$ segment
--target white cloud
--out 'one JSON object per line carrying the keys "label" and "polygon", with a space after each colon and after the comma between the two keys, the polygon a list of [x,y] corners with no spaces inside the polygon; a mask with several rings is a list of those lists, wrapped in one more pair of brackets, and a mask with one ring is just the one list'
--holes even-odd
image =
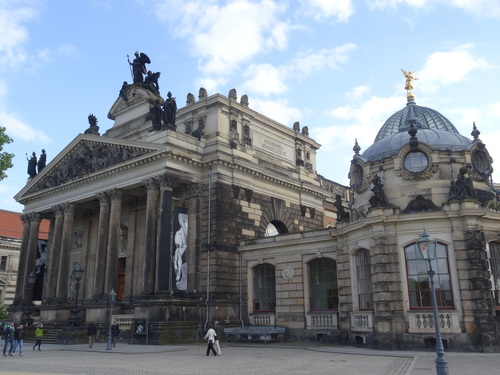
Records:
{"label": "white cloud", "polygon": [[4,1],[0,2],[0,35],[3,35],[0,39],[0,57],[1,65],[5,67],[10,67],[18,65],[27,59],[26,54],[22,47],[28,37],[28,32],[26,28],[23,24],[36,16],[36,10],[27,6],[22,6],[25,2],[14,1]]}
{"label": "white cloud", "polygon": [[430,7],[438,4],[442,4],[460,9],[467,13],[477,16],[488,18],[500,18],[500,2],[497,0],[367,0],[366,3],[372,8],[380,9],[389,8],[395,8],[401,5],[417,8]]}
{"label": "white cloud", "polygon": [[366,86],[358,86],[354,88],[351,91],[346,94],[346,98],[351,101],[354,100],[359,100],[365,97],[370,91],[370,87]]}
{"label": "white cloud", "polygon": [[288,87],[285,82],[287,74],[286,68],[279,68],[269,64],[250,65],[243,73],[243,77],[248,80],[241,86],[242,90],[266,96],[270,94],[281,94],[287,91]]}
{"label": "white cloud", "polygon": [[251,102],[250,103],[251,108],[261,113],[270,118],[283,124],[283,125],[291,127],[293,123],[302,119],[302,115],[299,109],[290,107],[287,99],[281,99],[274,101],[270,101],[262,100],[257,98],[255,99],[250,98]]}
{"label": "white cloud", "polygon": [[357,47],[355,44],[347,43],[332,49],[324,49],[316,51],[314,50],[309,50],[301,53],[292,60],[292,66],[290,70],[295,72],[295,74],[302,76],[309,75],[326,67],[333,69],[337,69],[340,64],[344,64],[348,62],[351,54]]}
{"label": "white cloud", "polygon": [[458,82],[465,80],[472,71],[478,69],[486,69],[490,68],[490,64],[483,59],[473,55],[472,52],[475,46],[472,42],[455,47],[453,50],[446,52],[436,52],[429,56],[426,61],[422,70],[416,74],[421,80],[419,84],[419,89],[423,92],[436,92],[440,86]]}
{"label": "white cloud", "polygon": [[400,96],[384,98],[374,96],[359,105],[349,105],[335,108],[327,112],[334,120],[338,120],[338,122],[328,127],[316,127],[312,129],[313,138],[320,139],[324,149],[328,150],[332,150],[339,145],[350,146],[354,145],[354,141],[357,137],[359,145],[363,148],[366,148],[372,144],[379,129],[391,114],[402,108],[402,101]]}
{"label": "white cloud", "polygon": [[280,20],[278,16],[285,8],[270,0],[262,0],[257,2],[246,0],[235,0],[222,5],[212,0],[201,1],[197,0],[187,1],[170,0],[158,4],[156,13],[159,18],[168,20],[175,24],[174,31],[178,37],[186,38],[191,44],[193,55],[199,58],[200,69],[209,74],[229,74],[237,68],[239,64],[249,60],[258,54],[277,49],[285,48],[288,40],[287,35],[289,28],[288,22]]}
{"label": "white cloud", "polygon": [[[10,180],[9,183],[4,182],[7,180],[5,180],[0,183],[0,207],[5,210],[16,212],[22,212],[24,207],[11,198],[21,190],[22,186],[14,186]],[[9,170],[7,170],[6,173],[9,174]]]}
{"label": "white cloud", "polygon": [[15,115],[7,113],[0,113],[0,125],[6,128],[6,132],[14,141],[18,140],[29,141],[37,141],[41,142],[45,144],[49,143],[49,138],[42,132],[34,129],[17,118]]}
{"label": "white cloud", "polygon": [[354,7],[351,0],[301,0],[302,8],[307,16],[311,16],[317,20],[319,20],[331,17],[337,17],[337,22],[347,22],[350,17],[354,14]]}

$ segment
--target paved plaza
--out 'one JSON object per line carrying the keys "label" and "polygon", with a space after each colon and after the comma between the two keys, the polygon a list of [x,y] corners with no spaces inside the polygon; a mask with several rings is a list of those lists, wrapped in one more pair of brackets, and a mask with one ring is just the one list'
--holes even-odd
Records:
{"label": "paved plaza", "polygon": [[[377,375],[426,375],[437,374],[434,366],[435,352],[396,352],[378,351],[336,346],[304,346],[277,344],[243,345],[230,344],[222,346],[222,357],[205,356],[206,344],[174,346],[149,346],[121,344],[109,351],[105,351],[106,343],[98,343],[91,349],[86,345],[42,345],[42,351],[32,350],[32,345],[26,344],[23,356],[1,357],[0,375],[50,375],[54,374],[103,375],[211,374],[216,375],[298,374]],[[450,375],[496,375],[500,373],[500,354],[462,353],[446,353]]]}

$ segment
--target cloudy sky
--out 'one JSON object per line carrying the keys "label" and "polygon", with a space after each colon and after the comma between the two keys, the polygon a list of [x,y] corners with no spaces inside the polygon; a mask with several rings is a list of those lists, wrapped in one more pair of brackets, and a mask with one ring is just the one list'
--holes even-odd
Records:
{"label": "cloudy sky", "polygon": [[[14,141],[3,149],[15,154],[14,167],[7,171],[9,177],[0,182],[0,209],[22,211],[12,197],[25,185],[28,177],[26,155],[46,149],[49,163],[71,140],[88,128],[87,116],[92,113],[98,117],[101,134],[113,125],[106,115],[117,97],[123,81],[132,82],[127,57],[137,51],[145,52],[151,59],[150,70],[161,72],[160,89],[164,97],[171,90],[181,108],[188,93],[198,95],[199,87],[205,87],[210,95],[218,92],[225,95],[234,87],[240,95],[248,94],[250,107],[290,127],[296,121],[309,128],[310,136],[323,145],[318,153],[318,173],[345,185],[355,138],[363,150],[371,145],[379,128],[391,114],[404,107],[406,102],[402,69],[415,72],[414,92],[417,104],[435,109],[451,120],[461,134],[470,137],[474,120],[481,133],[480,137],[496,161],[500,161],[499,131],[500,113],[500,1],[495,0],[185,0],[0,0],[0,124]],[[499,164],[494,174],[495,182],[500,182]]]}

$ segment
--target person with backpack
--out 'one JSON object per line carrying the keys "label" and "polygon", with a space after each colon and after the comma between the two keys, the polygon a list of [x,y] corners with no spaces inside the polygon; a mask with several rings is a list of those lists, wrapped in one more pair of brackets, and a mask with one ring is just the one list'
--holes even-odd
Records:
{"label": "person with backpack", "polygon": [[17,347],[18,345],[19,347],[19,356],[23,356],[23,345],[25,334],[25,332],[23,324],[21,324],[15,329],[14,334],[14,348],[11,354],[15,354]]}
{"label": "person with backpack", "polygon": [[36,341],[34,346],[33,347],[33,351],[38,345],[38,350],[41,350],[41,345],[44,332],[43,331],[43,324],[39,324],[36,329],[35,332],[35,339]]}
{"label": "person with backpack", "polygon": [[12,354],[14,347],[14,334],[15,326],[14,322],[11,322],[10,325],[7,325],[4,330],[3,335],[5,342],[3,351],[3,355],[6,356],[7,347],[10,343],[9,356],[12,356]]}

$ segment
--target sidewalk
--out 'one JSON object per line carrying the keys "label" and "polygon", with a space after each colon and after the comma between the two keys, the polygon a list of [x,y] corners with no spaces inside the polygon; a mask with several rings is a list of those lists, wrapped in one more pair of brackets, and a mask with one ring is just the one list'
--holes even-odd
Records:
{"label": "sidewalk", "polygon": [[[24,356],[4,357],[0,365],[0,375],[83,374],[113,375],[164,374],[268,375],[283,374],[289,375],[311,373],[317,375],[327,374],[344,375],[436,375],[434,352],[381,351],[348,347],[303,345],[291,344],[258,344],[252,345],[228,343],[222,343],[222,357],[205,357],[206,344],[155,346],[118,344],[110,350],[106,350],[106,343],[98,343],[91,349],[86,345],[42,345],[42,351],[32,351],[29,345],[25,346]],[[495,375],[500,373],[500,354],[462,353],[445,353],[450,375]]]}

